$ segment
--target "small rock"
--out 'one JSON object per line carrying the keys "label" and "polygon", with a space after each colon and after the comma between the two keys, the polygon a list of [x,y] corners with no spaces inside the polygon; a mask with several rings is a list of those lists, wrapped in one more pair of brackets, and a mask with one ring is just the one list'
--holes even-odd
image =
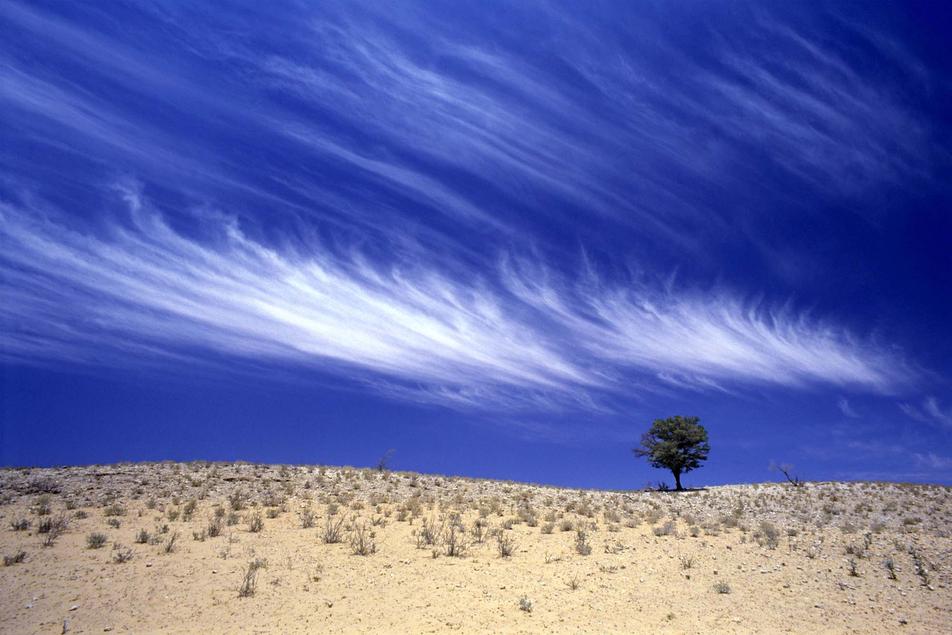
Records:
{"label": "small rock", "polygon": [[79,605],[72,605],[69,609],[69,611],[74,611],[78,609],[79,607]]}

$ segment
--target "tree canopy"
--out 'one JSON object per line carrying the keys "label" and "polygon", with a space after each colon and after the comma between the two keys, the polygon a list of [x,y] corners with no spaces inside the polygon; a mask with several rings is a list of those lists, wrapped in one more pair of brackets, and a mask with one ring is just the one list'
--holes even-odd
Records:
{"label": "tree canopy", "polygon": [[649,430],[642,435],[640,446],[633,449],[636,456],[647,458],[653,467],[670,470],[674,476],[677,491],[683,490],[680,478],[682,474],[697,468],[707,459],[710,448],[706,429],[699,424],[699,417],[672,416],[665,419],[656,419]]}

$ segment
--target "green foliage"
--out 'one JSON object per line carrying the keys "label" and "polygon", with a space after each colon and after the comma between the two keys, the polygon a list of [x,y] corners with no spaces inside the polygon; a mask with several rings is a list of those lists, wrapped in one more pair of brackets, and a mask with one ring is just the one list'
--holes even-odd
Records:
{"label": "green foliage", "polygon": [[653,422],[651,429],[642,436],[640,446],[634,449],[635,456],[647,458],[653,467],[670,470],[674,476],[677,490],[682,490],[680,475],[697,468],[706,460],[710,450],[707,431],[699,423],[700,419],[696,417],[673,416],[665,419],[658,419]]}

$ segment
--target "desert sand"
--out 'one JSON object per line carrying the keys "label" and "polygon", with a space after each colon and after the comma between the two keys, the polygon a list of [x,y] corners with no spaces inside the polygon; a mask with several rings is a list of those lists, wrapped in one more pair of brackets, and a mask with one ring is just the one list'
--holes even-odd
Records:
{"label": "desert sand", "polygon": [[0,554],[0,630],[5,633],[187,632],[192,633],[390,632],[615,633],[952,633],[952,488],[882,483],[779,483],[714,487],[681,493],[595,491],[365,469],[232,463],[159,463],[0,471]]}

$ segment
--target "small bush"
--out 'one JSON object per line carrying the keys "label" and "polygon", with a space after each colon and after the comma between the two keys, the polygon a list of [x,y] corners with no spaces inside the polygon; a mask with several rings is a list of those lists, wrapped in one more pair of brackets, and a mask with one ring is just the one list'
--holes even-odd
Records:
{"label": "small bush", "polygon": [[48,547],[52,547],[59,536],[65,533],[69,525],[69,518],[63,514],[54,519],[50,518],[45,519],[38,527],[38,533],[42,533],[46,535],[43,546]]}
{"label": "small bush", "polygon": [[771,523],[767,521],[760,522],[759,528],[754,536],[760,546],[769,548],[770,550],[776,549],[779,544],[779,530]]}
{"label": "small bush", "polygon": [[28,530],[31,526],[31,520],[24,518],[12,520],[10,524],[13,531],[24,531]]}
{"label": "small bush", "polygon": [[24,562],[27,555],[25,551],[21,550],[13,555],[4,555],[3,562],[4,566],[12,566],[12,565]]}
{"label": "small bush", "polygon": [[299,515],[302,529],[306,529],[313,528],[315,523],[315,515],[312,509],[308,507],[301,511]]}
{"label": "small bush", "polygon": [[442,523],[438,526],[433,518],[423,518],[421,528],[415,532],[416,537],[417,547],[422,549],[437,544],[443,528]]}
{"label": "small bush", "polygon": [[473,523],[470,531],[474,541],[481,544],[484,541],[489,525],[488,521],[483,518],[477,518]]}
{"label": "small bush", "polygon": [[448,530],[445,532],[444,541],[445,554],[450,557],[463,557],[468,549],[468,545],[465,539],[465,534],[461,525],[455,523],[451,523]]}
{"label": "small bush", "polygon": [[39,477],[29,482],[22,489],[22,493],[27,495],[38,494],[56,494],[61,492],[61,484],[51,477]]}
{"label": "small bush", "polygon": [[897,576],[895,564],[891,558],[887,558],[884,562],[884,565],[888,573],[889,579],[894,580],[898,580]]}
{"label": "small bush", "polygon": [[238,512],[244,510],[246,505],[246,497],[244,493],[240,492],[235,492],[229,496],[229,503],[232,511]]}
{"label": "small bush", "polygon": [[928,569],[924,560],[919,553],[914,547],[909,547],[909,553],[913,560],[914,570],[916,574],[920,579],[922,585],[928,587],[930,584],[930,578]]}
{"label": "small bush", "polygon": [[375,538],[375,532],[369,529],[366,523],[355,523],[351,533],[350,542],[351,551],[354,555],[367,556],[375,553],[377,548]]}
{"label": "small bush", "polygon": [[659,537],[663,536],[667,536],[675,534],[676,530],[676,525],[673,520],[669,520],[662,525],[654,527],[652,531],[655,536]]}
{"label": "small bush", "polygon": [[114,544],[113,549],[113,563],[120,564],[128,562],[133,559],[134,553],[131,548],[121,546],[118,544]]}
{"label": "small bush", "polygon": [[497,550],[500,557],[505,558],[511,557],[513,555],[515,548],[515,540],[508,534],[500,531],[497,534]]}
{"label": "small bush", "polygon": [[266,561],[259,559],[253,559],[247,566],[240,586],[238,590],[238,597],[242,598],[246,597],[250,597],[255,594],[257,581],[257,574],[260,569],[266,567]]}
{"label": "small bush", "polygon": [[248,527],[248,531],[252,533],[258,533],[262,531],[264,524],[263,519],[260,512],[255,512],[247,518]]}
{"label": "small bush", "polygon": [[533,609],[533,604],[531,600],[527,596],[523,595],[519,601],[519,606],[520,610],[527,613],[531,613]]}
{"label": "small bush", "polygon": [[144,529],[140,529],[135,538],[135,542],[138,544],[146,544],[150,542],[150,535],[148,531]]}
{"label": "small bush", "polygon": [[588,541],[587,533],[581,528],[576,531],[575,548],[576,552],[581,555],[586,556],[590,555],[592,551],[592,548]]}
{"label": "small bush", "polygon": [[329,516],[326,520],[323,532],[322,533],[322,542],[326,544],[336,544],[342,542],[342,529],[344,521],[344,517],[341,517],[336,520]]}
{"label": "small bush", "polygon": [[731,588],[728,583],[721,581],[714,584],[713,587],[714,591],[719,594],[731,594]]}
{"label": "small bush", "polygon": [[45,516],[50,514],[51,512],[50,496],[45,494],[38,498],[33,507],[33,512],[39,516]]}
{"label": "small bush", "polygon": [[221,535],[222,529],[222,517],[218,516],[214,516],[208,520],[210,521],[207,526],[206,531],[207,536],[212,538],[217,537]]}
{"label": "small bush", "polygon": [[849,575],[853,577],[859,577],[859,573],[858,573],[856,560],[850,558],[848,561],[849,571]]}

